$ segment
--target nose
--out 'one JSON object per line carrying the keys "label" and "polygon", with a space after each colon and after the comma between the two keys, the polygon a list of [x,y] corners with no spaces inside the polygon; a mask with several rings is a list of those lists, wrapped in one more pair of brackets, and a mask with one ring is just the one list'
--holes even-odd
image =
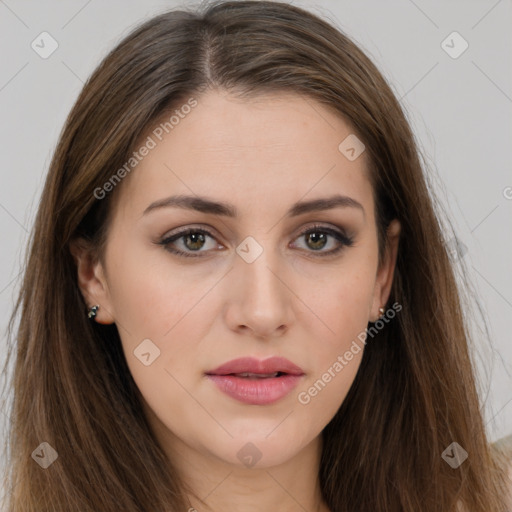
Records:
{"label": "nose", "polygon": [[241,257],[237,256],[234,263],[234,267],[228,275],[228,298],[225,308],[225,320],[229,328],[240,333],[246,333],[255,337],[266,339],[281,336],[290,328],[293,318],[292,303],[293,293],[286,279],[284,271],[284,263],[277,257],[273,257],[271,249],[265,249],[255,261],[249,263]]}

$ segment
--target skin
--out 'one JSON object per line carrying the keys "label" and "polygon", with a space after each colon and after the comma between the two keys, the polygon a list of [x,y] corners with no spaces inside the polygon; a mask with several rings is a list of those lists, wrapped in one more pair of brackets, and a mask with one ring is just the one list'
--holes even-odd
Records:
{"label": "skin", "polygon": [[[116,322],[131,373],[144,399],[143,406],[160,443],[186,481],[213,511],[267,511],[279,504],[279,511],[328,511],[321,499],[318,477],[322,430],[337,412],[354,379],[362,357],[362,350],[307,404],[299,403],[297,394],[311,387],[350,347],[370,321],[376,321],[389,296],[401,227],[395,220],[388,231],[390,248],[380,269],[372,192],[366,173],[366,153],[350,162],[337,147],[353,131],[342,118],[310,99],[293,94],[276,93],[249,100],[238,99],[224,91],[215,90],[198,97],[198,104],[119,185],[104,260],[95,262],[78,243],[71,247],[78,266],[78,282],[88,305],[100,304],[96,321],[106,324]],[[222,393],[203,373],[242,355],[264,359],[274,355],[286,357],[305,371],[299,386],[277,403],[262,406],[243,404]],[[176,194],[198,195],[234,204],[240,216],[231,218],[172,207],[156,209],[143,216],[144,209],[154,201]],[[338,192],[359,201],[365,210],[343,206],[287,218],[284,214],[295,201],[328,197]],[[188,227],[206,227],[215,235],[201,243],[184,237],[174,242],[174,247],[190,253],[196,248],[203,255],[195,258],[175,255],[156,243],[176,230]],[[299,232],[315,223],[352,234],[355,242],[333,256],[321,256],[340,245],[331,235],[325,245]],[[235,250],[248,235],[254,238],[264,251],[253,263],[247,263]],[[161,354],[147,367],[133,353],[142,340],[150,338]],[[262,456],[256,465],[248,468],[236,455],[250,441]],[[191,497],[192,506],[204,510],[204,506]]]}

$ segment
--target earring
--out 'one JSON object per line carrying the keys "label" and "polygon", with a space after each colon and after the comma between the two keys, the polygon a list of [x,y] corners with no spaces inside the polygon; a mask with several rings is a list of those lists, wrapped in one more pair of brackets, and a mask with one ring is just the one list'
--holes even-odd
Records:
{"label": "earring", "polygon": [[88,318],[95,318],[97,314],[98,308],[99,310],[99,305],[94,305],[88,309]]}
{"label": "earring", "polygon": [[385,312],[384,308],[382,307],[380,307],[379,309],[379,313],[382,315],[379,317],[379,319],[383,317]]}

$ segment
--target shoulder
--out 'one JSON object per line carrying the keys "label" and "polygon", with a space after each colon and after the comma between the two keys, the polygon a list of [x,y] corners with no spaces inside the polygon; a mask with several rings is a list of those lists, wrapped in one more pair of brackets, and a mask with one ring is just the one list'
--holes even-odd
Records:
{"label": "shoulder", "polygon": [[[507,510],[512,512],[512,434],[492,443],[492,447],[504,457],[508,464],[506,468],[508,479],[508,499],[510,500],[507,504]],[[468,512],[459,502],[458,508],[459,512]]]}
{"label": "shoulder", "polygon": [[493,443],[493,446],[501,452],[506,458],[508,463],[507,470],[508,477],[509,483],[509,499],[511,500],[509,506],[512,510],[512,434],[511,434]]}
{"label": "shoulder", "polygon": [[505,455],[509,463],[509,469],[512,469],[512,434],[498,440],[493,443],[493,447]]}

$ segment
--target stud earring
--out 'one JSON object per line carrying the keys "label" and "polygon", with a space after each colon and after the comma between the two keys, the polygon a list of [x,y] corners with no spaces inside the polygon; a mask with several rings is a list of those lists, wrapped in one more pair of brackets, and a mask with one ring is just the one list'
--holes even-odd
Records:
{"label": "stud earring", "polygon": [[88,309],[88,318],[95,318],[97,314],[98,308],[99,310],[99,305],[94,305]]}
{"label": "stud earring", "polygon": [[384,308],[382,307],[379,308],[379,313],[381,314],[379,318],[379,319],[383,317],[385,312]]}

